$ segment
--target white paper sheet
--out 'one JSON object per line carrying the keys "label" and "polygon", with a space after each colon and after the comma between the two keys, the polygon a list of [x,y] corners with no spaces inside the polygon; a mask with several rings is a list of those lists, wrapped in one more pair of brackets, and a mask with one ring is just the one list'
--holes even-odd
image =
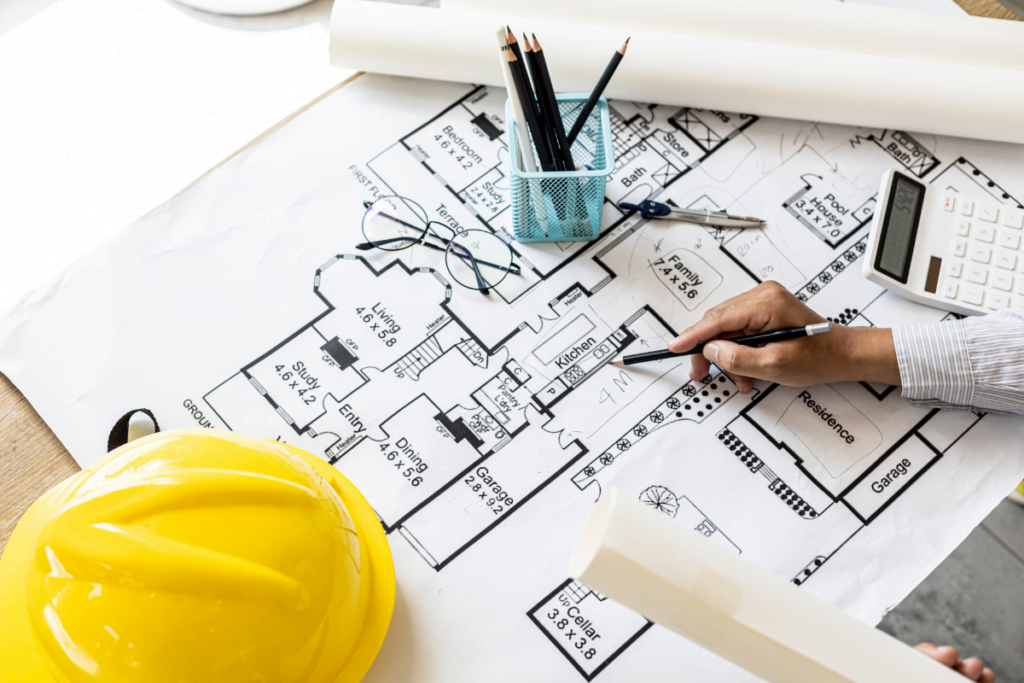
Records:
{"label": "white paper sheet", "polygon": [[[627,12],[619,0],[444,0],[441,9],[523,17],[613,27],[623,30],[641,30],[861,54],[1024,71],[1024,52],[1020,48],[1024,27],[1004,20],[967,16],[952,3],[932,8],[951,7],[956,13],[883,5],[815,0],[631,0]],[[935,40],[940,35],[957,37],[954,41]],[[530,30],[531,22],[516,29]]]}
{"label": "white paper sheet", "polygon": [[166,199],[280,121],[354,72],[331,67],[326,57],[327,31],[320,23],[276,31],[231,30],[204,23],[163,0],[62,0],[0,38],[0,311],[8,307],[138,217]]}
{"label": "white paper sheet", "polygon": [[[658,347],[717,302],[774,277],[838,323],[883,325],[942,319],[944,313],[903,301],[861,278],[859,269],[881,172],[896,163],[936,184],[1014,204],[1024,197],[1021,147],[616,101],[611,102],[618,166],[608,185],[602,237],[595,243],[512,245],[524,270],[487,296],[453,285],[438,252],[416,248],[397,254],[357,250],[364,200],[395,192],[414,198],[437,220],[509,234],[503,90],[363,75],[121,232],[0,321],[0,365],[83,466],[101,457],[110,425],[130,408],[151,408],[164,429],[199,425],[230,428],[293,443],[333,462],[363,490],[389,531],[400,585],[395,620],[370,681],[678,680],[707,682],[750,680],[744,673],[565,578],[574,539],[600,491],[608,483],[873,624],[941,561],[1024,475],[1022,419],[913,408],[889,387],[854,384],[795,389],[762,384],[745,397],[717,373],[705,383],[688,382],[685,360],[625,370],[605,363],[620,353]],[[765,230],[728,233],[625,217],[612,203],[646,198],[765,217]],[[800,416],[805,392],[855,429],[860,458],[847,458]],[[676,272],[694,282],[696,297],[677,296]]]}
{"label": "white paper sheet", "polygon": [[[614,51],[630,36],[629,49],[604,93],[608,97],[852,125],[922,131],[937,134],[1024,143],[1024,69],[974,66],[968,59],[951,63],[822,49],[819,42],[808,41],[808,46],[746,41],[703,34],[684,35],[668,31],[686,22],[667,20],[664,31],[649,30],[658,18],[643,20],[644,31],[627,21],[630,28],[386,4],[356,0],[335,0],[331,24],[331,58],[333,64],[375,73],[504,86],[494,38],[495,24],[529,27],[541,40],[556,92],[589,93]],[[1024,24],[909,13],[940,23],[964,24],[962,31],[983,45],[986,33],[1001,46],[1024,43]],[[1000,93],[998,106],[984,97],[966,97],[949,83],[969,83],[972,93]],[[988,31],[970,31],[976,21],[991,27]],[[1011,64],[1024,68],[1024,59],[1016,58]],[[880,8],[849,7],[845,9],[874,11]]]}

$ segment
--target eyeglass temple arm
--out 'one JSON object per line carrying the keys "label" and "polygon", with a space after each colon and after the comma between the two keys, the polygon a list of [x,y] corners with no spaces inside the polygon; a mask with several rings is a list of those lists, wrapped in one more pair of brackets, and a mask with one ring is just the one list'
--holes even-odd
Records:
{"label": "eyeglass temple arm", "polygon": [[[425,246],[441,251],[446,249],[422,240],[427,236],[431,235],[438,239],[447,246],[451,245],[451,241],[442,237],[431,230],[418,227],[382,211],[378,211],[379,215],[421,233],[421,237],[417,240]],[[474,262],[517,275],[521,274],[519,267],[513,263],[506,267],[474,258],[471,253],[465,250],[467,254]],[[373,248],[380,244],[385,244],[397,241],[407,240],[409,238],[394,238],[386,240],[379,240],[375,243],[371,242],[366,242],[356,245],[356,249],[365,250]],[[364,200],[363,204],[366,209],[371,208],[372,203]],[[474,270],[478,269],[474,265]]]}
{"label": "eyeglass temple arm", "polygon": [[[420,237],[413,241],[419,242],[431,248],[442,251],[445,249],[424,241],[425,236],[432,235],[447,245],[449,241],[430,230],[418,227],[382,211],[378,211],[378,215],[393,221],[410,229],[420,233]],[[411,238],[394,238],[385,240],[378,240],[375,242],[366,242],[356,245],[356,249],[367,250],[375,247],[379,244],[386,244],[397,241],[408,240]],[[370,209],[373,204],[365,200],[363,204],[365,208]]]}
{"label": "eyeglass temple arm", "polygon": [[[418,240],[402,237],[357,244],[354,248],[365,251],[386,244],[402,241],[411,241],[418,242]],[[477,263],[520,276],[521,270],[517,264],[510,264],[507,268],[484,260],[477,259],[467,252],[467,255]],[[440,251],[446,251],[445,247],[441,247],[422,240],[421,245]],[[463,255],[456,253],[457,256],[465,261],[465,257]],[[443,238],[437,236],[438,239],[448,242]]]}
{"label": "eyeglass temple arm", "polygon": [[355,245],[355,248],[364,251],[379,247],[381,245],[404,241],[423,244],[421,245],[440,251],[445,251],[445,247],[441,247],[424,241],[421,242],[419,238],[399,237],[380,240],[373,242],[365,242]]}
{"label": "eyeglass temple arm", "polygon": [[451,244],[450,247],[455,255],[461,259],[470,266],[474,273],[480,291],[485,294],[489,293],[488,283],[484,280],[477,264],[477,259],[466,249],[460,245]]}

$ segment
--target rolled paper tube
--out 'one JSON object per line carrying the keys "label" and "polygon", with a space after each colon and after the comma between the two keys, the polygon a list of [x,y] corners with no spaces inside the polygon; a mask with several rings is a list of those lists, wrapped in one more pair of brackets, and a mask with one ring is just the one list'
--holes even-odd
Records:
{"label": "rolled paper tube", "polygon": [[[883,56],[1024,71],[1024,23],[987,18],[846,2],[822,2],[818,0],[649,0],[630,0],[626,10],[621,0],[441,0],[443,10],[508,14],[558,21],[599,25],[618,29],[618,39],[603,47],[611,51],[630,31],[645,30]],[[599,73],[595,64],[592,78]]]}
{"label": "rolled paper tube", "polygon": [[574,579],[772,683],[964,683],[961,675],[751,562],[719,546],[706,537],[624,495],[613,487],[602,496],[585,526],[570,559],[569,574]]}
{"label": "rolled paper tube", "polygon": [[[943,63],[647,31],[631,31],[628,58],[623,60],[604,95],[609,98],[872,127],[1024,143],[1024,71]],[[335,65],[384,74],[499,86],[504,86],[501,68],[494,60],[493,28],[496,16],[359,0],[336,0],[331,21],[331,59]],[[612,50],[623,43],[623,29],[501,16],[503,23],[525,27],[545,37],[544,48],[557,92],[589,92]],[[993,97],[965,96],[965,87],[971,93],[994,93]]]}

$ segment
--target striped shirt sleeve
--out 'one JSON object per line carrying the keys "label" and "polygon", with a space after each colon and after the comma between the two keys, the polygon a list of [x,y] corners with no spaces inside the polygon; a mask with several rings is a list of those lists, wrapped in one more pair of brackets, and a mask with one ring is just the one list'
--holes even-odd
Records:
{"label": "striped shirt sleeve", "polygon": [[1006,310],[988,315],[938,323],[896,326],[892,330],[904,397],[921,406],[958,410],[977,409],[992,412],[1024,414],[1024,310]]}

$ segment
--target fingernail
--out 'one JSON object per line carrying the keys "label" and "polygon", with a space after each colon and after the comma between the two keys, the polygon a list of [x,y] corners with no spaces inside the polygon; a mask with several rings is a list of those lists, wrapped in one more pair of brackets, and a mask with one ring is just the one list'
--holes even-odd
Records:
{"label": "fingernail", "polygon": [[713,363],[717,363],[717,359],[719,347],[718,343],[709,343],[704,348],[703,354],[707,359]]}

